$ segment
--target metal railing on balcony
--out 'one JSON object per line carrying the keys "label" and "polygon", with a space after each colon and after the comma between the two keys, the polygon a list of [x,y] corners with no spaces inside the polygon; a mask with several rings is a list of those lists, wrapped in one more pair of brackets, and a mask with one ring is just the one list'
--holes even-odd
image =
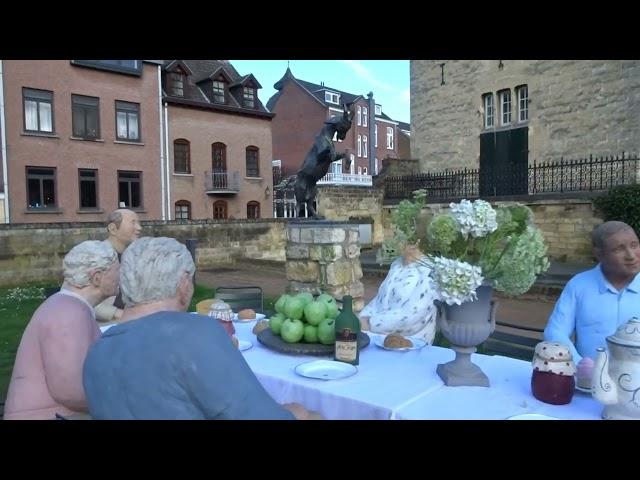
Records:
{"label": "metal railing on balcony", "polygon": [[205,174],[205,191],[210,194],[221,193],[238,193],[240,190],[240,183],[239,172],[221,172],[223,173],[214,172],[214,173],[207,171]]}
{"label": "metal railing on balcony", "polygon": [[372,176],[368,175],[337,173],[330,172],[317,182],[318,185],[323,184],[362,186],[372,186]]}

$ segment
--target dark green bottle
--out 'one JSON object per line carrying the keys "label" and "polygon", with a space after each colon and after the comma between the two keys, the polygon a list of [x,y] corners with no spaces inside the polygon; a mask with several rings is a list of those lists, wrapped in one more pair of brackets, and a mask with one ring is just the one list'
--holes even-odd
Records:
{"label": "dark green bottle", "polygon": [[359,351],[357,343],[357,339],[360,328],[360,322],[358,318],[352,311],[352,297],[347,295],[342,298],[342,310],[335,319],[335,331],[336,335],[335,344],[335,360],[356,365],[359,363]]}

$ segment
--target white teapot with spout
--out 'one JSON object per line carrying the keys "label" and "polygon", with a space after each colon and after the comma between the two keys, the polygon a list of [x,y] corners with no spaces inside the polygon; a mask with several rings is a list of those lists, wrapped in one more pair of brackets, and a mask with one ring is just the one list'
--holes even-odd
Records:
{"label": "white teapot with spout", "polygon": [[592,393],[594,398],[605,405],[602,415],[603,419],[640,419],[640,319],[634,317],[618,328],[614,334],[606,338],[608,348],[608,352],[603,348],[598,348],[592,383]]}

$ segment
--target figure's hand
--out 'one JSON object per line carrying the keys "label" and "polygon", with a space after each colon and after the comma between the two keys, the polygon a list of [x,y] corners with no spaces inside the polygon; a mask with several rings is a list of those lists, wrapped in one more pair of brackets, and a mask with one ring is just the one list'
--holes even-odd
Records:
{"label": "figure's hand", "polygon": [[317,412],[307,410],[306,408],[299,404],[295,403],[291,403],[287,404],[282,404],[283,407],[291,412],[297,420],[323,420],[322,416]]}
{"label": "figure's hand", "polygon": [[593,375],[594,366],[595,364],[593,360],[589,357],[583,357],[577,365],[577,371],[576,375],[578,379],[582,378],[587,379],[591,379]]}
{"label": "figure's hand", "polygon": [[364,317],[360,317],[360,324],[361,330],[368,331],[370,331],[370,325],[369,321],[370,317],[362,316]]}

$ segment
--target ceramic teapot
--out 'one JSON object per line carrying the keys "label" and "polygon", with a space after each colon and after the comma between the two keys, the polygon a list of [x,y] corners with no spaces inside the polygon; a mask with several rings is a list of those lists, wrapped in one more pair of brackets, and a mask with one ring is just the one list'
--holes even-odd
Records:
{"label": "ceramic teapot", "polygon": [[594,398],[605,405],[602,415],[603,419],[640,419],[640,319],[634,317],[618,328],[614,334],[606,338],[608,352],[603,348],[598,348],[592,383],[592,393]]}

